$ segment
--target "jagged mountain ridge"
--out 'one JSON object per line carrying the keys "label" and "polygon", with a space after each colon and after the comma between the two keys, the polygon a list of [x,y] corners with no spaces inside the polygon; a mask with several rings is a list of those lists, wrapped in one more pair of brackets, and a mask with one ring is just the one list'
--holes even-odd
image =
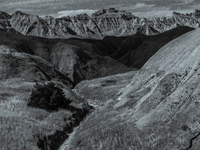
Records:
{"label": "jagged mountain ridge", "polygon": [[180,26],[187,26],[197,28],[199,27],[199,20],[198,11],[195,11],[195,13],[188,14],[186,15],[174,12],[172,17],[149,18],[151,19],[137,17],[130,13],[122,10],[117,10],[113,8],[108,9],[103,9],[96,12],[89,16],[86,14],[81,14],[74,16],[68,16],[59,18],[55,18],[48,16],[42,18],[38,16],[24,13],[17,11],[11,15],[4,12],[0,13],[0,17],[1,29],[10,28],[14,29],[22,34],[51,38],[60,38],[79,37],[100,38],[113,35],[117,36],[128,35],[132,35],[138,32],[148,35],[154,35],[174,28]]}

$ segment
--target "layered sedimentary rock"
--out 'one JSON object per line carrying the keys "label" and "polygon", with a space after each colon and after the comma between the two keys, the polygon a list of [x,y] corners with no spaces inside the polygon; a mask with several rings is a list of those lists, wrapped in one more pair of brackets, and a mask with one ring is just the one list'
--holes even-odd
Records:
{"label": "layered sedimentary rock", "polygon": [[61,82],[70,87],[72,87],[72,83],[69,78],[54,68],[54,66],[37,56],[31,55],[25,53],[21,53],[14,49],[9,47],[10,46],[1,45],[0,48],[0,79],[20,78],[22,78],[27,81],[33,81],[37,82],[44,81],[48,81],[52,80]]}
{"label": "layered sedimentary rock", "polygon": [[4,12],[0,11],[0,30],[8,32],[12,32],[13,33],[20,34],[13,28],[12,28],[10,23],[11,15],[8,14]]}
{"label": "layered sedimentary rock", "polygon": [[101,38],[107,36],[116,35],[114,36],[132,35],[138,32],[147,35],[153,35],[158,34],[176,27],[183,26],[187,26],[197,28],[199,27],[199,17],[197,9],[195,13],[187,14],[186,15],[175,12],[173,14],[171,17],[149,18],[140,18],[135,16],[131,13],[121,10],[117,10],[113,8],[108,9],[103,9],[98,11],[94,13],[90,16],[86,14],[81,14],[74,16],[68,16],[59,18],[55,18],[48,16],[42,18],[36,15],[26,14],[22,12],[18,11],[11,15],[1,12],[0,19],[1,24],[5,24],[0,28],[13,28],[17,31],[25,35],[30,35],[51,38],[63,38],[76,37]]}
{"label": "layered sedimentary rock", "polygon": [[30,54],[28,55],[38,56],[46,61],[52,65],[52,69],[54,68],[59,71],[68,78],[71,83],[76,84],[82,80],[87,79],[91,79],[125,72],[132,70],[129,68],[117,61],[111,58],[107,55],[102,55],[96,51],[92,43],[85,41],[81,39],[69,39],[65,40],[55,39],[50,39],[35,37],[26,36],[19,34],[9,33],[4,31],[0,31],[0,45],[6,46],[10,49],[14,49],[16,52]]}

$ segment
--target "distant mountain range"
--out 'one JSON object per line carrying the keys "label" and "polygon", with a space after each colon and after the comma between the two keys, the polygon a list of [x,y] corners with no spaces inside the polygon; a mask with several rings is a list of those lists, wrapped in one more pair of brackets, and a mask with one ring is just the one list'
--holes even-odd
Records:
{"label": "distant mountain range", "polygon": [[74,16],[68,16],[60,18],[54,18],[50,16],[47,16],[43,18],[36,15],[27,14],[19,11],[17,11],[11,15],[4,12],[0,12],[0,29],[6,31],[16,33],[20,33],[26,35],[36,36],[50,38],[67,38],[71,37],[88,38],[96,38],[100,39],[106,36],[117,36],[132,35],[138,32],[147,35],[153,35],[161,33],[180,26],[187,26],[195,28],[199,28],[200,20],[199,10],[195,10],[195,12],[190,14],[181,14],[177,12],[173,13],[172,17],[148,18],[140,18],[135,16],[131,13],[123,10],[117,10],[113,8],[109,9],[103,9],[98,11],[94,13],[90,16],[86,14],[81,14]]}

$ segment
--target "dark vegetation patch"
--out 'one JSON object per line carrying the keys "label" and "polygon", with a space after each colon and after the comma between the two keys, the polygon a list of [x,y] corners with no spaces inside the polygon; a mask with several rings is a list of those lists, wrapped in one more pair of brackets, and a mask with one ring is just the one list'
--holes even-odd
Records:
{"label": "dark vegetation patch", "polygon": [[48,111],[58,111],[58,109],[65,108],[69,108],[69,104],[71,103],[71,100],[65,98],[65,96],[63,90],[58,87],[56,87],[54,83],[50,82],[52,83],[44,84],[39,84],[37,83],[32,91],[30,98],[27,103],[28,103],[28,106],[44,109]]}
{"label": "dark vegetation patch", "polygon": [[183,131],[187,131],[191,129],[185,124],[186,125],[182,125],[181,128]]}
{"label": "dark vegetation patch", "polygon": [[68,122],[70,121],[70,123],[66,124],[63,128],[62,130],[57,130],[51,135],[36,135],[38,139],[38,140],[37,144],[40,149],[45,150],[57,150],[60,146],[69,136],[69,134],[73,132],[73,128],[79,125],[80,123],[86,116],[89,112],[88,110],[84,109],[84,110],[80,112],[74,112],[71,118],[67,118],[69,119]]}
{"label": "dark vegetation patch", "polygon": [[59,110],[60,109],[66,109],[72,112],[72,116],[67,119],[64,118],[64,121],[66,121],[66,123],[64,127],[60,130],[56,130],[52,135],[36,135],[36,136],[38,140],[37,144],[40,149],[45,150],[54,150],[58,149],[61,144],[68,138],[68,134],[72,132],[74,127],[78,126],[80,123],[85,117],[89,112],[89,108],[77,108],[73,106],[69,105],[72,101],[66,98],[62,89],[58,87],[53,83],[51,82],[52,83],[42,84],[36,84],[31,93],[30,99],[27,100],[27,105],[31,107],[34,107],[43,109],[49,112],[54,112]]}

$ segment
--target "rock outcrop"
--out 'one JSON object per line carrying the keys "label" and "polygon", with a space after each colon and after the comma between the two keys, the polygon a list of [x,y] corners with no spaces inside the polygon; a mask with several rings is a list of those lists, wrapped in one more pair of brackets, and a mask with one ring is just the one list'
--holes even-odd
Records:
{"label": "rock outcrop", "polygon": [[[113,8],[108,9],[103,9],[96,12],[89,16],[86,14],[81,14],[74,16],[68,16],[59,18],[55,18],[48,16],[42,18],[36,15],[27,14],[19,11],[17,11],[11,15],[3,12],[0,13],[0,23],[3,20],[5,28],[11,27],[20,33],[26,35],[30,35],[49,38],[62,38],[77,37],[81,38],[85,37],[90,38],[96,38],[100,39],[106,36],[117,36],[132,35],[138,32],[147,35],[153,35],[161,33],[180,26],[186,26],[195,28],[199,28],[199,19],[198,10],[195,11],[195,13],[187,14],[186,15],[174,12],[172,17],[149,18],[151,19],[137,17],[130,13],[123,10],[117,10]],[[6,18],[6,23],[4,22]]]}
{"label": "rock outcrop", "polygon": [[11,27],[10,20],[12,18],[11,15],[10,15],[5,12],[0,11],[0,30],[13,33],[20,34],[20,33],[15,30],[15,29]]}

